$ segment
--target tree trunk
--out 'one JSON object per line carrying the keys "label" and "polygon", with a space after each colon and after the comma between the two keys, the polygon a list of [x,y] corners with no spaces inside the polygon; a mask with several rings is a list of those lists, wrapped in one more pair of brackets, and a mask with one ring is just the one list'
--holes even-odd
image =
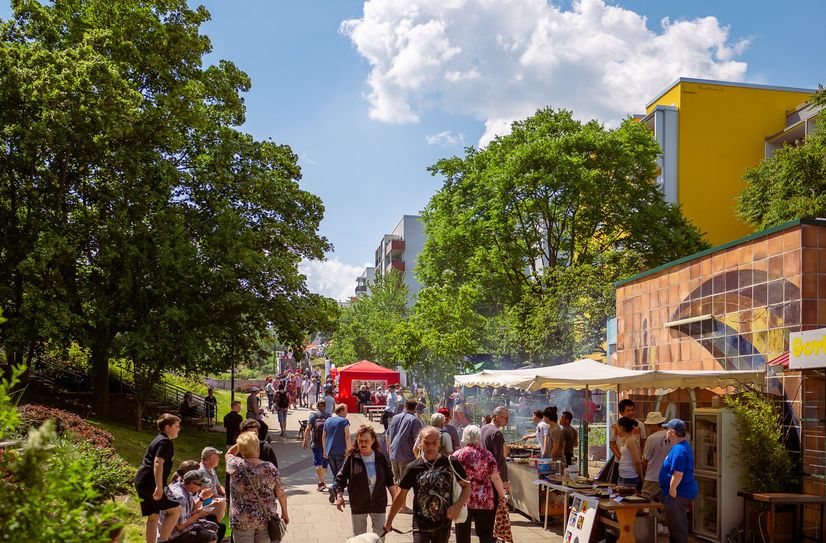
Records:
{"label": "tree trunk", "polygon": [[144,402],[140,397],[136,397],[136,412],[137,416],[136,421],[136,430],[140,432],[142,429],[142,418],[143,414]]}
{"label": "tree trunk", "polygon": [[109,409],[109,366],[108,366],[110,347],[108,342],[97,342],[91,346],[91,358],[93,375],[92,378],[92,404],[94,412],[100,416],[108,415]]}

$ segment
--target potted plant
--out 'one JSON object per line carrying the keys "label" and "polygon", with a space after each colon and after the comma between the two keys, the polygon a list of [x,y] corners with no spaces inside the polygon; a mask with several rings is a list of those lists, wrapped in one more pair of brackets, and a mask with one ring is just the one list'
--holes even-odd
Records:
{"label": "potted plant", "polygon": [[[746,388],[735,395],[726,397],[726,405],[733,412],[735,419],[737,453],[742,469],[740,480],[741,489],[746,492],[795,492],[799,486],[795,476],[793,462],[787,450],[780,407],[768,394]],[[751,525],[743,526],[748,532],[767,534],[769,529],[762,509],[756,508],[751,511],[758,513],[747,516]],[[779,526],[789,526],[794,520],[794,510],[777,509],[778,517],[774,525]],[[781,533],[777,533],[772,541],[780,541]]]}

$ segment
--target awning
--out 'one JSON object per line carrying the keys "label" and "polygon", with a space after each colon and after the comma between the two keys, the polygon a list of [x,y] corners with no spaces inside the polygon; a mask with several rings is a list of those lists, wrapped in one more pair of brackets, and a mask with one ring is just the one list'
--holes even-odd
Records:
{"label": "awning", "polygon": [[587,358],[555,366],[517,370],[485,370],[476,374],[455,376],[456,386],[502,387],[523,389],[529,391],[548,389],[583,389],[587,387],[592,390],[623,390],[639,388],[707,388],[722,387],[743,384],[762,385],[765,381],[765,373],[757,370],[727,371],[679,370],[635,370],[608,365]]}
{"label": "awning", "polygon": [[773,366],[781,366],[784,368],[789,368],[789,352],[786,352],[769,361],[766,365]]}

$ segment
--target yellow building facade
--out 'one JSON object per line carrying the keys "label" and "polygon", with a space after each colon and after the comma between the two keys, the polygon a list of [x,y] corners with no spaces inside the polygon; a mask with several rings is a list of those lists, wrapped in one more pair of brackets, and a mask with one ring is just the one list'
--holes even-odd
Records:
{"label": "yellow building facade", "polygon": [[646,114],[642,119],[653,131],[663,150],[658,179],[668,201],[680,204],[685,215],[706,234],[708,241],[715,246],[749,234],[751,229],[737,217],[734,207],[736,197],[745,187],[742,178],[747,170],[757,165],[765,156],[768,137],[783,131],[787,126],[788,117],[815,93],[815,89],[806,89],[680,78],[646,105]]}

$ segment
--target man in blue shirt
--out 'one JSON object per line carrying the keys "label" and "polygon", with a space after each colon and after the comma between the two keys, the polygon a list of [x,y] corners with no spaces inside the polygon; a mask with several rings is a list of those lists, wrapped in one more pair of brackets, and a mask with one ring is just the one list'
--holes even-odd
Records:
{"label": "man in blue shirt", "polygon": [[333,483],[329,488],[329,499],[330,503],[334,503],[336,499],[336,488],[335,479],[343,464],[345,454],[351,445],[349,422],[347,418],[347,409],[346,405],[342,403],[335,406],[334,411],[334,415],[326,420],[324,424],[323,438],[324,456],[327,460],[330,467],[333,478]]}
{"label": "man in blue shirt", "polygon": [[663,425],[667,430],[667,436],[673,447],[664,461],[659,474],[659,479],[670,536],[670,543],[686,543],[688,539],[688,519],[687,514],[691,503],[698,493],[698,486],[694,476],[694,455],[690,444],[686,438],[686,426],[683,420],[673,419]]}

